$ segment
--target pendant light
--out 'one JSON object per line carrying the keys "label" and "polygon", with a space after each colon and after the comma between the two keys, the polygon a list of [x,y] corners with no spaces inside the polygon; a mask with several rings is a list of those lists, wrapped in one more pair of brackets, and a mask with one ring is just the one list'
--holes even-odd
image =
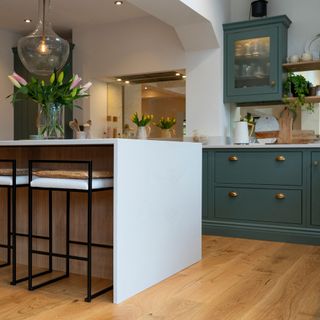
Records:
{"label": "pendant light", "polygon": [[69,43],[60,37],[53,31],[50,19],[50,0],[39,0],[39,16],[38,23],[35,30],[30,34],[18,40],[18,54],[23,64],[27,70],[34,74],[44,76],[50,75],[55,70],[61,69],[65,64],[69,55]]}

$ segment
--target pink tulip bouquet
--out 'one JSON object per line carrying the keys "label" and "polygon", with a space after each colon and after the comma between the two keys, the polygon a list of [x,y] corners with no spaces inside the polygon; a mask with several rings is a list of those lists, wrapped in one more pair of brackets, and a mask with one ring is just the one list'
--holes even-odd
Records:
{"label": "pink tulip bouquet", "polygon": [[81,79],[76,73],[69,81],[64,82],[64,73],[62,70],[59,74],[55,72],[51,74],[49,82],[48,84],[43,80],[39,80],[32,77],[29,83],[22,77],[15,73],[8,76],[8,77],[16,88],[13,94],[12,94],[7,97],[12,97],[12,103],[21,98],[30,98],[37,103],[41,105],[42,108],[47,108],[48,105],[52,103],[59,104],[68,107],[74,107],[73,101],[88,96],[87,91],[93,83],[89,82],[82,86],[80,85]]}
{"label": "pink tulip bouquet", "polygon": [[30,82],[28,82],[18,74],[14,73],[8,76],[15,88],[14,92],[6,98],[12,97],[12,104],[13,102],[28,98],[39,104],[44,124],[39,133],[47,137],[59,138],[63,136],[63,125],[61,124],[63,121],[61,113],[64,105],[66,108],[80,107],[74,104],[74,101],[88,96],[87,91],[93,83],[89,82],[82,86],[80,84],[82,79],[77,75],[73,75],[73,77],[67,81],[64,81],[64,72],[54,72],[47,83],[43,80],[39,80],[32,77]]}

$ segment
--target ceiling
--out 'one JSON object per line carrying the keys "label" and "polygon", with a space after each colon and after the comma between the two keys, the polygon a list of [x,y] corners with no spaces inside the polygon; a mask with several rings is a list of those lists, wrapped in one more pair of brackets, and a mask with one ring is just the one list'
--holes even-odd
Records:
{"label": "ceiling", "polygon": [[[51,14],[54,30],[60,33],[70,32],[71,29],[80,26],[86,26],[103,24],[108,23],[112,23],[149,16],[146,12],[136,7],[125,0],[123,0],[124,4],[121,6],[114,5],[114,0],[51,0]],[[0,0],[0,29],[6,29],[21,33],[27,33],[33,30],[37,22],[38,12],[38,0]],[[32,19],[32,23],[28,24],[24,22],[25,17]]]}

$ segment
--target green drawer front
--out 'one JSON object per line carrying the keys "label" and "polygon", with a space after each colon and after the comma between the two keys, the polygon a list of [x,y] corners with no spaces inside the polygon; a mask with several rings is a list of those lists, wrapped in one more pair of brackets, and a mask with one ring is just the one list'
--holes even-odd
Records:
{"label": "green drawer front", "polygon": [[217,152],[215,156],[215,183],[222,183],[257,184],[266,184],[293,185],[297,186],[302,184],[302,152],[278,152]]}
{"label": "green drawer front", "polygon": [[[281,190],[238,188],[222,188],[215,188],[215,199],[214,203],[215,209],[215,217],[236,220],[241,220],[267,222],[298,224],[302,224],[302,191],[298,190]],[[276,195],[280,196],[284,195],[284,199],[277,199]]]}

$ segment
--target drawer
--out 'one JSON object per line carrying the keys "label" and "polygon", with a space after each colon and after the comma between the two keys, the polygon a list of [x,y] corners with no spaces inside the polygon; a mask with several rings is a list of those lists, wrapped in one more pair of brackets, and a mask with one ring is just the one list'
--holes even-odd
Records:
{"label": "drawer", "polygon": [[273,190],[269,189],[231,188],[217,187],[219,188],[215,188],[215,198],[214,202],[215,212],[215,217],[228,219],[279,223],[302,224],[302,190],[285,190],[281,189]]}
{"label": "drawer", "polygon": [[215,157],[215,183],[222,183],[255,184],[265,184],[292,185],[297,186],[302,184],[302,152],[258,152],[243,152],[216,152]]}

